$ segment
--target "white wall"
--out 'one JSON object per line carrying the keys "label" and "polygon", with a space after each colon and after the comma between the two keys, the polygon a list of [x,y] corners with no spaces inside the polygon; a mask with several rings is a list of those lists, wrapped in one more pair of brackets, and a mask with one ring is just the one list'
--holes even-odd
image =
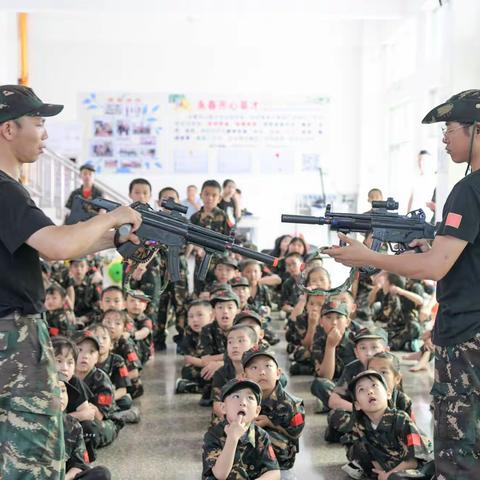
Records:
{"label": "white wall", "polygon": [[0,11],[0,49],[1,53],[0,66],[0,84],[16,84],[18,81],[19,72],[18,67],[18,54],[17,33],[16,14],[11,12],[4,12]]}
{"label": "white wall", "polygon": [[[332,96],[332,119],[330,136],[331,152],[330,162],[337,167],[327,172],[326,189],[352,195],[358,190],[357,163],[359,152],[359,129],[350,125],[358,125],[360,94],[359,76],[361,53],[360,43],[361,25],[358,21],[326,21],[304,14],[271,16],[266,14],[220,14],[187,16],[178,14],[113,14],[101,12],[94,16],[86,13],[33,13],[29,15],[30,33],[31,84],[48,101],[66,103],[61,119],[67,121],[76,118],[77,93],[81,91],[158,91],[269,94],[273,95],[310,94]],[[252,177],[236,175],[235,179],[244,192],[246,207],[261,217],[260,247],[268,247],[279,233],[292,231],[293,226],[279,224],[281,212],[294,212],[296,193],[319,193],[320,183],[317,175],[293,179],[285,175]],[[176,175],[170,178],[150,177],[157,190],[166,184],[175,185],[182,193],[188,183],[201,183],[205,178]],[[124,193],[131,176],[116,175],[102,178]],[[206,178],[218,176],[213,171]]]}

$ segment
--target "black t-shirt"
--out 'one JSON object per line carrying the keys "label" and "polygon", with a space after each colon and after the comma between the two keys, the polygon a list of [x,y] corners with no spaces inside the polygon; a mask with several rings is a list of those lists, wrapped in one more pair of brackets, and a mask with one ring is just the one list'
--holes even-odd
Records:
{"label": "black t-shirt", "polygon": [[66,409],[66,413],[71,413],[75,412],[80,405],[89,400],[94,396],[86,384],[79,378],[74,375],[66,385],[68,396],[68,403]]}
{"label": "black t-shirt", "polygon": [[38,252],[24,242],[36,231],[54,224],[34,203],[25,187],[0,170],[0,203],[2,210],[2,217],[0,225],[0,318],[16,310],[24,314],[35,314],[44,310],[44,299],[45,295]]}
{"label": "black t-shirt", "polygon": [[455,345],[467,341],[480,332],[480,235],[480,171],[476,171],[459,181],[454,187],[447,199],[443,211],[442,222],[436,235],[447,235],[467,241],[467,245],[451,269],[437,284],[437,297],[439,308],[433,331],[433,340],[436,345],[443,346]]}

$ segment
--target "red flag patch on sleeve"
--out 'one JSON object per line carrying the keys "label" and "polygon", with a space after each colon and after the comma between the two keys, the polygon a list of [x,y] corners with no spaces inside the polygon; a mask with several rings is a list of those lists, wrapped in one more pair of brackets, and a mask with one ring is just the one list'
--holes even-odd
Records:
{"label": "red flag patch on sleeve", "polygon": [[272,446],[273,445],[269,445],[268,450],[268,454],[271,460],[275,460],[276,459],[276,455]]}
{"label": "red flag patch on sleeve", "polygon": [[112,395],[106,394],[99,394],[98,397],[98,404],[101,405],[111,405],[112,403]]}
{"label": "red flag patch on sleeve", "polygon": [[132,351],[127,354],[127,357],[128,361],[133,362],[137,361],[138,359],[138,357],[136,353]]}
{"label": "red flag patch on sleeve", "polygon": [[59,328],[53,327],[49,327],[49,332],[51,336],[58,336],[60,331]]}
{"label": "red flag patch on sleeve", "polygon": [[127,377],[128,375],[128,370],[126,366],[123,366],[119,368],[119,375],[122,377]]}
{"label": "red flag patch on sleeve", "polygon": [[88,464],[89,463],[90,463],[89,455],[88,454],[87,450],[86,449],[83,453],[83,458],[84,462]]}
{"label": "red flag patch on sleeve", "polygon": [[294,415],[290,422],[290,426],[295,427],[296,427],[303,424],[304,422],[303,417],[301,413],[298,413]]}
{"label": "red flag patch on sleeve", "polygon": [[445,226],[449,226],[453,228],[459,228],[462,220],[462,215],[451,212],[446,216]]}
{"label": "red flag patch on sleeve", "polygon": [[416,433],[407,435],[407,445],[408,447],[413,446],[420,446],[421,444],[421,439],[419,434],[414,434]]}

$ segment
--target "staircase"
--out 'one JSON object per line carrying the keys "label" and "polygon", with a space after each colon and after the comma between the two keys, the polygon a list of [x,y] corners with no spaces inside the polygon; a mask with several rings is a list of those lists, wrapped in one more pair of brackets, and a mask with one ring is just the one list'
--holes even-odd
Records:
{"label": "staircase", "polygon": [[[69,159],[54,152],[46,148],[44,152],[35,163],[29,164],[27,169],[23,173],[23,183],[30,193],[35,202],[56,224],[62,224],[68,211],[64,206],[71,192],[81,185],[78,166]],[[95,185],[103,191],[105,198],[124,204],[130,203],[129,199],[117,192],[108,185],[95,179]]]}

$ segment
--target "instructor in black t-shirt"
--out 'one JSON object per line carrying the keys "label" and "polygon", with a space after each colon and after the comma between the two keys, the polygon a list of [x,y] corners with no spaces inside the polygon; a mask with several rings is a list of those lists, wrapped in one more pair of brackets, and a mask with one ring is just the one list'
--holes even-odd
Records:
{"label": "instructor in black t-shirt", "polygon": [[[33,202],[28,192],[19,182],[22,165],[35,162],[41,153],[47,136],[43,118],[59,114],[64,106],[43,103],[30,88],[16,85],[2,85],[0,89],[0,204],[2,208],[0,229],[0,477],[11,480],[29,477],[55,479],[63,479],[64,455],[62,416],[60,408],[60,396],[54,358],[46,324],[41,313],[44,309],[44,291],[39,256],[47,260],[57,260],[77,257],[113,247],[114,229],[124,224],[131,224],[133,233],[141,223],[141,216],[129,207],[122,207],[79,224],[56,226]],[[138,238],[132,233],[127,237],[138,243]]]}
{"label": "instructor in black t-shirt", "polygon": [[422,123],[446,122],[443,131],[443,142],[454,163],[467,163],[467,174],[470,166],[472,171],[456,184],[446,200],[441,223],[431,247],[424,241],[415,241],[410,246],[421,246],[423,253],[413,255],[389,256],[370,251],[359,242],[339,233],[340,238],[348,243],[346,247],[329,249],[327,253],[346,266],[360,266],[369,265],[415,279],[432,279],[438,281],[437,296],[439,307],[433,332],[433,341],[435,345],[435,380],[432,390],[434,405],[434,435],[435,463],[437,478],[462,480],[480,478],[480,123],[480,90],[468,90],[455,95],[429,112]]}

